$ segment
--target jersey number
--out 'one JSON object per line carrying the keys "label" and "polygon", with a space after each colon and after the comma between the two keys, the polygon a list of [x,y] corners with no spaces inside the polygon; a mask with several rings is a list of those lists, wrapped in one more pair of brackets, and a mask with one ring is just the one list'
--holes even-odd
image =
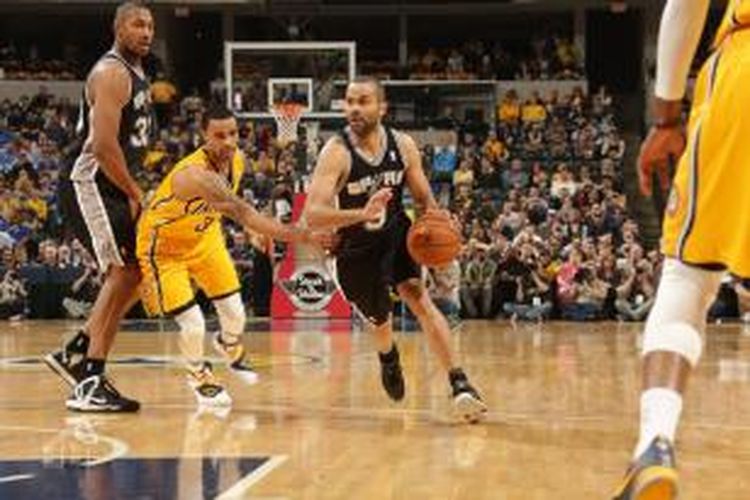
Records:
{"label": "jersey number", "polygon": [[136,148],[143,148],[147,147],[149,142],[150,122],[149,117],[143,116],[139,116],[134,123],[134,131],[130,139],[131,145]]}
{"label": "jersey number", "polygon": [[206,231],[215,219],[213,216],[206,216],[203,222],[200,223],[195,226],[195,231],[200,233]]}
{"label": "jersey number", "polygon": [[386,221],[387,215],[387,211],[383,210],[380,216],[377,220],[364,223],[364,229],[368,231],[376,231],[382,229]]}

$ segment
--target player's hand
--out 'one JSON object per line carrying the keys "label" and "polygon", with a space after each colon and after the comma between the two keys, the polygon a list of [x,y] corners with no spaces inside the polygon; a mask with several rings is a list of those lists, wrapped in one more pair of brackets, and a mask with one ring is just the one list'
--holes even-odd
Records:
{"label": "player's hand", "polygon": [[137,221],[140,215],[142,210],[141,199],[129,198],[128,201],[130,210],[130,214],[133,221]]}
{"label": "player's hand", "polygon": [[652,193],[652,182],[653,172],[657,173],[661,189],[665,192],[669,187],[669,165],[680,157],[684,151],[686,144],[685,136],[681,127],[660,128],[652,127],[646,139],[642,144],[638,160],[638,174],[641,193],[649,197]]}
{"label": "player's hand", "polygon": [[393,195],[391,188],[382,188],[371,196],[362,211],[365,222],[377,222],[383,215],[387,206]]}
{"label": "player's hand", "polygon": [[682,107],[682,100],[667,100],[655,97],[653,101],[653,111],[655,122],[662,125],[652,127],[641,147],[637,165],[638,166],[639,186],[642,193],[646,196],[652,195],[652,186],[653,172],[657,173],[661,189],[665,192],[669,187],[669,167],[671,163],[677,161],[684,151],[686,146],[686,142],[681,121]]}
{"label": "player's hand", "polygon": [[424,216],[429,218],[430,216],[450,221],[456,231],[460,233],[462,232],[462,225],[457,215],[454,213],[446,209],[436,208],[430,208],[425,211]]}

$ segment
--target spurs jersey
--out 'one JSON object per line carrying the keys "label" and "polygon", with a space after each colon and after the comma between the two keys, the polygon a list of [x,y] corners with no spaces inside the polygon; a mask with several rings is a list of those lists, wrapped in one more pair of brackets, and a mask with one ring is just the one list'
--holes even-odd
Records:
{"label": "spurs jersey", "polygon": [[390,188],[393,194],[382,219],[378,221],[358,224],[340,229],[338,233],[342,236],[341,251],[345,253],[371,247],[384,238],[388,238],[398,224],[406,218],[402,203],[402,195],[405,171],[405,166],[394,131],[384,126],[385,145],[380,156],[373,161],[366,160],[352,142],[348,128],[341,132],[340,136],[350,154],[351,164],[349,174],[338,195],[338,205],[340,209],[355,209],[364,207],[371,195],[381,188]]}
{"label": "spurs jersey", "polygon": [[[129,63],[116,51],[112,50],[104,55],[99,61],[110,60],[117,61],[126,68],[130,76],[131,81],[130,85],[131,89],[129,101],[122,107],[119,130],[118,141],[125,157],[127,167],[133,173],[140,167],[154,132],[149,83],[140,69],[134,67]],[[90,151],[82,150],[78,155],[69,172],[65,172],[66,176],[75,181],[85,181],[94,179],[100,171],[98,164],[94,156]],[[79,116],[76,128],[76,136],[82,146],[88,136],[90,125],[89,121],[90,107],[85,88],[79,107]]]}

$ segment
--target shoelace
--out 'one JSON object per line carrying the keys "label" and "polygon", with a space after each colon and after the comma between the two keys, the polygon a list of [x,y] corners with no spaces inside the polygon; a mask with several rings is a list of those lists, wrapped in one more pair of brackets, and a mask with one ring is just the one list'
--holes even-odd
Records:
{"label": "shoelace", "polygon": [[101,380],[102,376],[98,375],[94,375],[85,379],[75,386],[74,393],[75,398],[87,404],[89,403],[94,393],[102,382]]}

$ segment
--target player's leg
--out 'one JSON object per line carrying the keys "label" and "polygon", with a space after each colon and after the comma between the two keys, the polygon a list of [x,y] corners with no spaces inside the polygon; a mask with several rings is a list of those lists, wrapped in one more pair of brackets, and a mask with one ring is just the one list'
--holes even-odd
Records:
{"label": "player's leg", "polygon": [[705,328],[706,315],[719,287],[722,273],[691,267],[669,257],[665,262],[655,302],[646,324],[643,341],[642,390],[640,400],[640,435],[633,454],[634,460],[616,495],[618,499],[648,498],[650,494],[657,498],[672,498],[676,495],[677,481],[674,459],[673,443],[683,405],[683,396],[690,374],[700,357],[702,350],[702,333]]}
{"label": "player's leg", "polygon": [[204,344],[206,329],[204,316],[198,305],[193,300],[186,308],[173,315],[180,329],[179,334],[179,341],[180,349],[188,371],[188,384],[192,388],[198,404],[202,406],[231,406],[232,400],[224,386],[214,375],[211,364],[205,359]]}
{"label": "player's leg", "polygon": [[461,418],[473,422],[481,419],[487,410],[486,406],[476,390],[470,383],[465,373],[457,363],[450,345],[450,327],[445,317],[436,307],[420,280],[413,278],[400,282],[397,286],[398,294],[416,317],[422,329],[426,334],[430,347],[448,376],[451,387],[455,413]]}
{"label": "player's leg", "polygon": [[457,362],[450,344],[450,327],[446,318],[435,305],[423,285],[421,268],[411,257],[407,249],[406,242],[409,225],[405,223],[394,239],[392,250],[392,259],[388,264],[398,294],[416,317],[427,338],[432,351],[447,374],[452,392],[455,413],[460,418],[474,422],[479,420],[486,414],[487,408],[475,388],[470,384],[466,375]]}
{"label": "player's leg", "polygon": [[388,275],[386,269],[372,269],[372,267],[382,264],[383,260],[381,253],[373,251],[361,256],[340,258],[336,262],[336,274],[343,293],[365,318],[374,338],[381,367],[381,382],[386,392],[393,401],[401,401],[405,394],[405,386],[398,348],[394,340],[391,311],[392,306],[387,279]]}
{"label": "player's leg", "polygon": [[[135,261],[135,226],[126,197],[98,180],[89,182],[64,183],[60,192],[67,198],[64,208],[75,231],[97,259],[100,269],[106,269],[105,281],[98,295],[92,314],[83,331],[78,333],[60,352],[51,353],[44,357],[47,364],[69,382],[76,383],[73,393],[66,403],[68,408],[79,411],[104,412],[136,412],[140,406],[138,402],[122,396],[104,376],[106,359],[122,318],[134,303],[140,278],[140,273]],[[73,366],[71,352],[80,354],[85,351],[84,363]]]}
{"label": "player's leg", "polygon": [[239,292],[241,288],[234,264],[222,240],[208,243],[194,258],[189,261],[189,270],[198,285],[212,302],[218,315],[221,329],[213,337],[214,346],[225,357],[232,372],[245,383],[252,384],[257,382],[258,376],[250,363],[242,341],[246,320],[246,311]]}
{"label": "player's leg", "polygon": [[187,381],[193,392],[199,405],[212,406],[231,406],[231,398],[218,378],[214,376],[212,366],[206,359],[204,349],[206,329],[204,315],[196,303],[187,264],[178,258],[159,257],[155,255],[140,255],[143,274],[142,295],[145,309],[152,316],[172,316],[179,326],[178,343],[183,361],[187,371]]}

